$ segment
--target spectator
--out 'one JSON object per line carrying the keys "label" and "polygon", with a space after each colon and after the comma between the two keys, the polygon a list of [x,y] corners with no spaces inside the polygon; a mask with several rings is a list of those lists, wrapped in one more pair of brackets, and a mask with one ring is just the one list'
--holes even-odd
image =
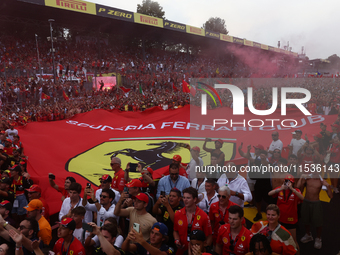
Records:
{"label": "spectator", "polygon": [[184,177],[179,175],[179,168],[178,164],[174,163],[171,163],[169,167],[169,176],[165,176],[161,178],[158,184],[157,193],[156,197],[159,198],[161,191],[164,191],[167,196],[174,187],[175,187],[182,192],[184,189],[190,187],[190,184],[187,178]]}
{"label": "spectator", "polygon": [[[84,206],[87,211],[96,212],[97,214],[97,226],[101,227],[104,223],[105,219],[112,216],[117,218],[117,217],[114,213],[115,208],[115,204],[112,203],[115,197],[115,193],[110,189],[103,189],[100,196],[100,201],[98,201],[95,197],[94,191],[93,188],[87,187],[84,192],[84,196],[82,202],[82,206]],[[87,196],[91,196],[90,197],[94,203],[90,204],[87,200]]]}
{"label": "spectator", "polygon": [[193,179],[191,183],[191,187],[196,188],[194,189],[198,190],[198,193],[202,193],[207,191],[205,189],[205,185],[207,178],[205,177],[206,175],[206,173],[199,171],[196,174],[196,178]]}
{"label": "spectator", "polygon": [[323,185],[327,188],[327,193],[330,198],[334,197],[330,186],[327,181],[323,180],[319,174],[315,173],[303,173],[296,186],[301,190],[302,194],[305,187],[306,187],[305,197],[302,204],[301,209],[301,213],[302,217],[301,220],[305,226],[306,233],[300,240],[303,244],[314,240],[311,234],[310,224],[313,224],[316,228],[317,232],[317,236],[315,240],[314,247],[317,249],[321,249],[322,245],[322,238],[323,214],[322,204],[319,198],[320,193]]}
{"label": "spectator", "polygon": [[[174,219],[175,212],[183,208],[184,207],[180,204],[181,198],[181,193],[177,188],[173,188],[170,192],[169,196],[165,196],[161,195],[155,204],[152,211],[154,215],[158,215],[161,216],[160,222],[165,224],[167,226],[168,230],[169,233],[173,233]],[[174,239],[172,234],[171,234],[167,236],[169,237],[169,239],[168,244],[169,242],[170,247],[174,247],[175,243],[174,244]]]}
{"label": "spectator", "polygon": [[[204,143],[203,146],[203,150],[204,150],[211,153],[211,156],[215,156],[217,159],[217,163],[218,165],[223,167],[225,162],[225,156],[224,152],[221,151],[221,149],[223,145],[223,140],[219,139],[215,141],[215,149],[208,148],[206,147],[206,143],[212,141],[210,138],[206,138]],[[211,165],[213,165],[212,163],[211,161]]]}
{"label": "spectator", "polygon": [[173,236],[174,234],[175,243],[178,249],[176,254],[182,254],[188,249],[188,245],[191,232],[194,230],[200,230],[204,231],[207,235],[205,246],[210,246],[212,242],[212,233],[211,226],[209,218],[206,213],[199,208],[196,204],[198,200],[198,194],[196,189],[190,187],[183,190],[183,199],[185,207],[181,209],[175,213],[174,222],[174,229]]}
{"label": "spectator", "polygon": [[193,230],[190,235],[190,241],[188,246],[188,250],[184,252],[184,255],[190,254],[194,255],[203,254],[208,254],[217,255],[217,253],[211,250],[210,247],[205,247],[206,242],[206,238],[205,233],[201,230]]}
{"label": "spectator", "polygon": [[28,179],[21,174],[22,170],[20,166],[19,165],[15,165],[10,169],[11,171],[11,177],[12,183],[10,189],[14,192],[16,197],[14,201],[13,206],[12,212],[14,220],[22,219],[25,217],[26,211],[24,208],[28,203],[25,194],[25,189],[27,189],[33,184],[32,180]]}
{"label": "spectator", "polygon": [[273,131],[271,137],[272,135],[272,140],[273,140],[270,145],[268,151],[268,156],[269,158],[273,156],[272,155],[275,149],[279,149],[277,150],[282,151],[283,147],[283,143],[282,142],[279,138],[279,133],[277,131]]}
{"label": "spectator", "polygon": [[14,136],[17,135],[18,135],[18,130],[13,128],[15,127],[14,126],[16,125],[12,124],[10,125],[10,129],[8,129],[4,132],[6,132],[6,136],[12,141],[14,140]]}
{"label": "spectator", "polygon": [[98,238],[100,245],[96,250],[95,248],[94,254],[101,255],[125,255],[124,251],[116,246],[115,245],[116,238],[117,234],[117,225],[109,224],[104,224],[100,229],[99,227],[95,225],[96,224],[92,222],[88,224],[91,225],[93,229],[92,234],[96,235]]}
{"label": "spectator", "polygon": [[229,219],[229,211],[230,206],[237,205],[229,200],[230,196],[230,190],[228,186],[223,186],[219,188],[217,198],[218,196],[219,201],[214,203],[210,206],[209,215],[210,221],[211,221],[213,237],[214,245],[216,242],[219,228],[226,223],[228,223]]}
{"label": "spectator", "polygon": [[56,254],[75,255],[83,255],[85,254],[85,250],[83,246],[79,240],[73,236],[73,233],[76,227],[76,224],[74,220],[70,218],[65,218],[59,223],[60,225],[58,229],[58,235],[59,239],[56,242],[53,248],[53,252]]}
{"label": "spectator", "polygon": [[256,234],[251,238],[250,243],[250,253],[246,254],[249,255],[278,255],[277,253],[273,253],[270,245],[270,241],[264,235],[260,234]]}
{"label": "spectator", "polygon": [[[82,199],[80,195],[82,188],[80,184],[75,182],[70,184],[69,189],[69,197],[64,200],[61,207],[59,214],[59,219],[60,221],[64,219],[65,218],[70,218],[72,209],[82,205]],[[92,220],[92,212],[88,211],[87,211],[84,219],[85,223],[91,222]]]}
{"label": "spectator", "polygon": [[[221,187],[227,185],[230,190],[230,201],[238,205],[243,208],[244,206],[244,202],[251,202],[252,200],[252,195],[246,180],[236,171],[237,172],[231,171],[230,171],[223,175],[218,179],[218,183],[219,187]],[[230,162],[226,165],[231,167],[229,168],[232,169],[236,169],[236,167],[235,163],[231,162]]]}
{"label": "spectator", "polygon": [[251,236],[252,238],[252,233],[241,224],[244,220],[243,215],[244,215],[243,208],[237,205],[229,207],[229,224],[225,224],[220,227],[218,231],[218,235],[216,243],[216,247],[215,250],[217,254],[244,254],[248,253],[250,244]]}
{"label": "spectator", "polygon": [[298,211],[297,207],[299,203],[305,199],[298,188],[294,188],[295,181],[293,176],[289,174],[286,175],[283,183],[281,187],[278,187],[268,193],[268,195],[278,198],[277,205],[280,210],[281,214],[279,220],[281,225],[285,227],[291,234],[295,242],[298,249],[299,248],[296,236],[296,231],[298,220]]}
{"label": "spectator", "polygon": [[121,162],[120,158],[116,157],[112,157],[111,160],[111,164],[110,162],[111,167],[114,172],[114,176],[112,182],[112,188],[121,193],[122,193],[123,190],[125,186],[126,182],[124,178],[124,172],[121,167]]}
{"label": "spectator", "polygon": [[302,131],[299,129],[291,133],[296,137],[292,139],[290,145],[288,145],[288,147],[290,151],[289,153],[292,154],[297,155],[297,153],[301,147],[305,144],[306,141],[305,140],[301,138],[302,134]]}
{"label": "spectator", "polygon": [[251,231],[254,235],[258,233],[265,235],[270,241],[270,245],[273,252],[280,254],[295,255],[297,251],[296,245],[293,239],[288,230],[279,224],[280,211],[277,205],[271,204],[266,207],[267,219],[269,221],[261,221],[256,223],[252,225]]}
{"label": "spectator", "polygon": [[39,185],[35,184],[34,184],[28,189],[26,189],[27,191],[29,201],[33,200],[34,199],[39,199],[42,203],[43,204],[42,211],[41,215],[44,216],[47,221],[49,221],[49,207],[46,201],[41,196],[41,189]]}
{"label": "spectator", "polygon": [[3,219],[7,222],[14,227],[18,226],[17,225],[16,223],[9,215],[12,209],[12,205],[9,201],[5,200],[3,200],[0,204],[0,213]]}
{"label": "spectator", "polygon": [[174,249],[166,244],[168,239],[168,229],[164,223],[157,222],[151,227],[150,237],[150,241],[146,241],[143,237],[141,232],[138,233],[135,229],[132,228],[122,246],[122,249],[126,252],[134,252],[141,255],[148,255],[146,254],[155,255],[161,254],[162,255],[166,255],[174,253]]}
{"label": "spectator", "polygon": [[73,232],[73,236],[76,237],[84,246],[85,239],[91,234],[82,228],[84,227],[82,226],[86,210],[84,207],[78,206],[71,211],[71,218],[75,221],[76,225],[75,229]]}
{"label": "spectator", "polygon": [[65,199],[65,198],[69,197],[69,193],[68,193],[71,183],[75,183],[77,181],[72,177],[70,176],[65,179],[64,187],[61,187],[56,184],[54,180],[55,176],[54,174],[50,173],[49,174],[49,180],[50,186],[62,194],[61,200],[64,201]]}
{"label": "spectator", "polygon": [[178,164],[179,168],[179,173],[182,177],[183,176],[187,178],[188,177],[187,174],[186,169],[185,171],[186,167],[182,164],[182,157],[179,155],[174,155],[172,161],[172,163]]}
{"label": "spectator", "polygon": [[201,157],[199,157],[200,153],[200,148],[197,146],[195,146],[190,150],[192,159],[190,161],[188,165],[186,170],[189,181],[192,181],[196,176],[196,167],[201,167],[204,165],[203,161]]}
{"label": "spectator", "polygon": [[119,200],[120,196],[120,192],[112,188],[111,189],[112,177],[106,174],[99,179],[101,184],[100,188],[95,192],[95,194],[96,200],[100,201],[100,196],[103,189],[110,189],[115,193],[115,197],[112,203],[116,204]]}
{"label": "spectator", "polygon": [[13,205],[14,201],[14,193],[11,191],[9,189],[12,183],[12,180],[8,177],[2,177],[0,180],[0,201],[7,200]]}
{"label": "spectator", "polygon": [[205,182],[205,190],[207,190],[202,193],[203,194],[203,198],[198,204],[199,208],[201,209],[208,214],[209,214],[209,210],[212,203],[218,202],[218,196],[217,198],[218,193],[216,192],[217,186],[215,179],[207,179]]}
{"label": "spectator", "polygon": [[141,233],[143,233],[144,239],[148,241],[150,233],[151,228],[156,221],[156,219],[150,214],[146,211],[146,207],[147,207],[149,201],[149,197],[145,194],[143,193],[139,193],[136,197],[133,207],[129,207],[125,209],[122,209],[122,204],[125,199],[128,198],[128,194],[122,193],[121,197],[116,206],[114,212],[115,215],[122,217],[128,217],[130,218],[130,222],[129,229],[131,229],[133,224],[136,223],[140,225]]}
{"label": "spectator", "polygon": [[42,213],[42,209],[43,205],[41,201],[38,199],[34,199],[30,201],[30,203],[25,207],[24,207],[27,211],[27,217],[30,219],[35,219],[39,224],[39,231],[36,235],[41,238],[41,239],[45,245],[49,245],[49,244],[52,239],[52,232],[51,227],[49,223],[41,213]]}
{"label": "spectator", "polygon": [[[134,198],[140,193],[142,192],[142,189],[140,189],[144,186],[140,179],[133,179],[128,183],[126,184],[126,188],[127,186],[129,190],[129,197]],[[147,212],[151,213],[154,203],[153,199],[149,194],[143,193],[146,194],[148,196],[149,200],[148,199],[148,204],[146,208]]]}

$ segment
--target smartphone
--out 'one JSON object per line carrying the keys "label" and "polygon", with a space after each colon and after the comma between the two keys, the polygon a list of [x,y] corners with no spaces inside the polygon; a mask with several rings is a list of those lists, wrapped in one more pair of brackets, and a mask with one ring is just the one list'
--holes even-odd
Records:
{"label": "smartphone", "polygon": [[161,196],[165,197],[165,191],[161,191],[160,194]]}
{"label": "smartphone", "polygon": [[86,185],[87,188],[91,188],[91,183],[87,183],[87,187]]}
{"label": "smartphone", "polygon": [[130,163],[130,170],[128,171],[132,172],[136,172],[136,171],[138,164],[136,163]]}
{"label": "smartphone", "polygon": [[53,174],[49,174],[49,178],[53,180],[55,180],[55,175]]}
{"label": "smartphone", "polygon": [[128,193],[129,191],[128,187],[125,186],[123,192]]}
{"label": "smartphone", "polygon": [[88,231],[91,232],[93,231],[93,227],[86,223],[82,223],[82,227],[83,229]]}
{"label": "smartphone", "polygon": [[141,225],[137,223],[133,223],[133,229],[137,232],[139,233],[140,226]]}

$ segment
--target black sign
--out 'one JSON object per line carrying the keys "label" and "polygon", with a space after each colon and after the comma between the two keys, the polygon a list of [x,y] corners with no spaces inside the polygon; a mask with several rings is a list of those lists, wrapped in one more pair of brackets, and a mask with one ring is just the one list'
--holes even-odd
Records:
{"label": "black sign", "polygon": [[164,28],[165,28],[177,31],[186,32],[186,25],[179,23],[167,20],[164,20],[164,24],[163,22]]}
{"label": "black sign", "polygon": [[220,39],[220,33],[215,32],[207,30],[205,30],[205,36],[210,38],[219,39]]}
{"label": "black sign", "polygon": [[96,3],[96,7],[97,15],[100,16],[107,17],[115,19],[118,19],[127,21],[134,22],[134,16],[133,12],[131,12],[119,9],[101,5],[97,4]]}

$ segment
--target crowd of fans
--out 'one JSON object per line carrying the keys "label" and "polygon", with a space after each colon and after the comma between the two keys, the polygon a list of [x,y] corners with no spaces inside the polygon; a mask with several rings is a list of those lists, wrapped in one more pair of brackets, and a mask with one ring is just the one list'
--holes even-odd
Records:
{"label": "crowd of fans", "polygon": [[[59,222],[50,222],[49,208],[39,185],[33,183],[26,170],[27,158],[17,130],[12,126],[0,133],[0,165],[2,172],[0,183],[0,235],[4,254],[43,254],[50,250],[57,254],[75,255],[96,254],[173,254],[300,254],[299,244],[313,241],[311,225],[316,228],[314,248],[322,249],[323,206],[319,198],[320,192],[324,189],[330,198],[339,193],[338,186],[338,177],[340,157],[340,115],[331,126],[331,130],[323,122],[312,138],[305,135],[303,140],[301,130],[294,130],[289,147],[283,147],[288,141],[281,141],[277,131],[271,133],[272,141],[267,148],[262,144],[244,146],[240,144],[238,150],[240,155],[248,160],[248,167],[270,166],[278,169],[286,167],[289,171],[273,171],[267,174],[251,172],[247,172],[247,176],[241,176],[241,166],[236,166],[234,162],[225,162],[222,139],[214,140],[206,139],[202,149],[196,146],[184,145],[191,153],[191,161],[186,165],[179,154],[174,156],[168,172],[159,180],[153,178],[154,170],[143,162],[136,164],[128,163],[124,171],[119,157],[112,157],[110,163],[114,176],[106,174],[100,178],[100,186],[97,190],[89,183],[85,188],[72,177],[67,177],[63,186],[56,185],[54,173],[49,174],[50,186],[59,192],[63,202],[58,214]],[[210,166],[225,167],[230,170],[218,177],[202,171],[197,171],[197,167],[204,167],[200,150],[210,153]],[[257,212],[252,225],[244,219],[244,207],[255,207]],[[300,220],[305,224],[305,234],[298,242],[297,237],[297,225]],[[57,223],[57,242],[52,242],[52,226]],[[141,173],[141,178],[131,179],[130,172]],[[266,211],[266,222],[262,218],[263,204],[267,204]],[[312,170],[318,166],[329,170],[320,173]],[[331,179],[331,184],[325,180]]]}
{"label": "crowd of fans", "polygon": [[[266,73],[266,68],[255,64],[251,65],[244,57],[239,57],[230,53],[221,54],[217,57],[207,54],[196,55],[179,52],[172,52],[160,50],[146,50],[144,61],[141,49],[132,47],[97,45],[87,42],[72,43],[64,41],[55,43],[55,56],[57,80],[53,83],[53,75],[44,78],[39,74],[53,74],[53,62],[48,42],[39,42],[39,60],[35,41],[20,40],[11,36],[2,36],[0,42],[1,61],[0,92],[2,117],[9,123],[13,122],[22,125],[30,121],[50,121],[68,118],[75,114],[96,109],[118,109],[124,111],[142,111],[150,107],[159,106],[165,109],[175,109],[191,103],[200,106],[200,93],[199,86],[193,86],[197,92],[195,98],[183,92],[182,85],[183,80],[189,82],[198,78],[215,78],[222,81],[238,78],[248,78],[257,73],[261,77],[281,77],[279,73],[291,78],[296,70],[296,66],[287,60],[287,65],[282,65],[275,69],[271,67],[272,73]],[[337,112],[340,98],[338,79],[297,79],[289,85],[308,89],[313,94],[308,106],[314,113],[327,114],[333,114]],[[131,89],[127,94],[117,86],[107,90],[87,90],[84,85],[87,80],[86,73],[100,74],[118,72],[123,78],[124,88]],[[276,83],[271,80],[270,86],[258,85],[250,85],[254,88],[253,102],[256,109],[269,109],[272,101],[272,87],[281,87],[279,78]],[[225,90],[220,94],[223,106],[232,107],[232,98],[229,91]],[[208,102],[208,108],[216,107],[209,97]],[[249,85],[239,86],[245,90]],[[261,63],[261,56],[259,56],[258,63]],[[98,47],[102,57],[99,58]],[[262,58],[269,58],[265,54]]]}
{"label": "crowd of fans", "polygon": [[[129,173],[135,166],[128,164],[123,171],[119,157],[111,157],[111,166],[115,176],[103,175],[100,179],[101,186],[97,190],[90,185],[83,187],[72,177],[66,178],[64,187],[56,185],[54,173],[49,174],[50,186],[61,193],[62,204],[59,214],[58,241],[52,242],[52,228],[56,222],[50,222],[49,208],[39,185],[33,183],[26,170],[27,160],[19,134],[15,127],[33,121],[51,121],[65,119],[79,113],[100,109],[128,111],[141,111],[157,105],[165,110],[179,108],[191,103],[198,104],[196,100],[182,90],[182,82],[197,78],[250,78],[251,74],[260,72],[234,56],[218,59],[207,56],[197,56],[163,51],[147,52],[145,62],[138,49],[119,47],[101,47],[101,55],[106,57],[98,59],[98,52],[92,43],[56,43],[56,61],[58,65],[58,80],[54,83],[50,78],[38,79],[35,75],[41,72],[52,73],[52,57],[48,51],[49,45],[40,43],[40,64],[36,56],[35,42],[17,40],[11,37],[2,37],[0,43],[2,73],[0,80],[1,117],[0,128],[0,167],[1,171],[0,190],[0,253],[20,255],[37,254],[41,255],[52,249],[56,255],[115,254],[221,254],[300,254],[299,243],[313,242],[310,225],[314,225],[317,231],[314,246],[317,250],[322,248],[322,206],[318,196],[323,188],[331,199],[338,192],[338,175],[330,172],[323,176],[308,171],[317,164],[339,170],[340,154],[340,116],[329,128],[322,123],[313,137],[302,137],[302,130],[295,130],[289,147],[282,147],[290,141],[280,141],[278,132],[272,132],[272,142],[267,149],[261,143],[254,146],[240,144],[238,150],[240,155],[248,160],[248,166],[259,166],[288,167],[292,170],[287,174],[274,173],[267,176],[242,175],[232,170],[221,176],[212,176],[195,172],[196,167],[204,167],[200,154],[203,150],[211,155],[211,166],[226,166],[240,170],[233,162],[225,162],[222,140],[211,141],[207,138],[202,148],[189,146],[192,158],[188,165],[181,162],[181,155],[176,155],[170,165],[168,174],[159,180],[153,178],[153,169],[141,162],[136,167],[143,177],[131,180]],[[307,88],[313,95],[307,106],[312,113],[337,115],[339,111],[340,90],[338,79],[295,79],[289,86]],[[107,90],[86,90],[84,84],[88,72],[98,73],[119,72],[125,79],[124,86],[131,91],[127,92],[118,87]],[[271,107],[272,87],[281,87],[279,82],[270,86],[253,86],[255,109],[267,109]],[[255,207],[257,212],[253,225],[246,224],[243,207]],[[229,91],[224,91],[221,95],[223,106],[232,107],[232,98]],[[304,221],[306,234],[299,242],[297,238],[297,222]],[[268,204],[265,211],[268,220],[262,221],[262,203]],[[277,73],[260,73],[267,76],[278,77]],[[67,79],[72,76],[79,80],[71,81]],[[214,108],[213,102],[208,101],[209,107]],[[196,88],[197,98],[201,92]],[[329,177],[331,184],[324,180]]]}

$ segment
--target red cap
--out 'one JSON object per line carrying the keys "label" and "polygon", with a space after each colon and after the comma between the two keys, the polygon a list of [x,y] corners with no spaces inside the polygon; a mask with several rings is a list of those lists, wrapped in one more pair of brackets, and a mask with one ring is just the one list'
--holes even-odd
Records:
{"label": "red cap", "polygon": [[74,220],[71,218],[65,218],[60,222],[56,222],[58,223],[65,227],[70,228],[68,229],[74,230],[76,228],[76,224]]}
{"label": "red cap", "polygon": [[181,162],[182,160],[182,159],[180,155],[174,155],[173,157],[173,161],[174,160],[178,162]]}
{"label": "red cap", "polygon": [[191,149],[196,151],[199,152],[200,152],[200,148],[197,146],[195,146]]}
{"label": "red cap", "polygon": [[313,135],[318,138],[322,138],[322,134],[318,133],[318,134]]}
{"label": "red cap", "polygon": [[12,143],[12,140],[10,139],[6,139],[6,141]]}
{"label": "red cap", "polygon": [[146,203],[150,202],[149,201],[149,200],[148,196],[144,193],[140,193],[136,196],[136,200],[137,199]]}
{"label": "red cap", "polygon": [[218,142],[222,145],[223,145],[223,140],[219,139],[215,141],[215,143]]}
{"label": "red cap", "polygon": [[260,144],[256,144],[258,145],[254,146],[255,150],[256,149],[264,150],[264,146]]}
{"label": "red cap", "polygon": [[132,180],[128,183],[125,185],[128,187],[143,187],[142,182],[138,179],[134,179]]}
{"label": "red cap", "polygon": [[152,168],[148,167],[147,166],[147,170],[151,175],[152,176],[153,176],[153,172],[154,172]]}
{"label": "red cap", "polygon": [[285,177],[285,180],[288,180],[293,183],[295,182],[294,178],[291,174],[287,174]]}
{"label": "red cap", "polygon": [[100,178],[98,179],[104,181],[112,182],[112,177],[110,175],[106,174],[104,175]]}
{"label": "red cap", "polygon": [[35,184],[33,185],[28,189],[25,189],[29,192],[37,192],[41,193],[41,187],[40,189],[39,185]]}
{"label": "red cap", "polygon": [[339,125],[337,124],[332,124],[331,126],[335,127],[335,128],[339,129]]}

